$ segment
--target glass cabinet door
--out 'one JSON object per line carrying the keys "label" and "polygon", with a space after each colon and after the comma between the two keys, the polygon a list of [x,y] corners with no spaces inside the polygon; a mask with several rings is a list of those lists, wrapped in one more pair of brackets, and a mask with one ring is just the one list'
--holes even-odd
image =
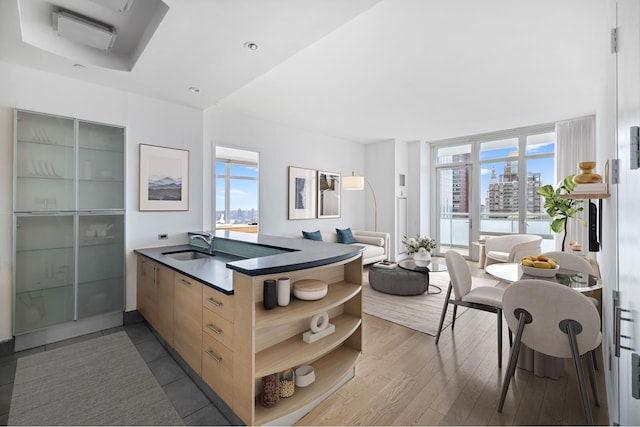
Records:
{"label": "glass cabinet door", "polygon": [[25,332],[73,320],[75,303],[74,290],[74,215],[54,215],[44,216],[15,216],[15,280],[15,321],[14,326],[16,335]]}
{"label": "glass cabinet door", "polygon": [[78,229],[78,282],[77,289],[78,319],[111,312],[123,310],[124,274],[124,214],[95,215],[87,214],[80,214]]}
{"label": "glass cabinet door", "polygon": [[16,115],[15,131],[16,135],[15,194],[15,211],[71,211],[75,209],[75,144],[74,119],[51,116],[28,112],[18,111]]}
{"label": "glass cabinet door", "polygon": [[78,163],[79,179],[78,198],[79,210],[106,209],[124,209],[124,128],[79,121],[79,159]]}

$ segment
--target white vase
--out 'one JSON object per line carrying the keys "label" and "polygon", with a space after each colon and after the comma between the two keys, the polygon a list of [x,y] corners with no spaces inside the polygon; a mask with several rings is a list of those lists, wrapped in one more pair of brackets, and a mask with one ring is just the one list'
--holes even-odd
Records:
{"label": "white vase", "polygon": [[431,256],[429,252],[427,252],[424,254],[417,253],[413,254],[413,258],[414,262],[417,267],[426,267],[430,264],[431,260]]}

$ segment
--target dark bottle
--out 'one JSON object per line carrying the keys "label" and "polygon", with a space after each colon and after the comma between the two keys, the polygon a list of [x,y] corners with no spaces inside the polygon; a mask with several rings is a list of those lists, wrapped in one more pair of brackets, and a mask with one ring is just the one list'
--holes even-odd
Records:
{"label": "dark bottle", "polygon": [[273,309],[277,304],[277,299],[276,280],[264,280],[263,300],[264,308],[268,310]]}

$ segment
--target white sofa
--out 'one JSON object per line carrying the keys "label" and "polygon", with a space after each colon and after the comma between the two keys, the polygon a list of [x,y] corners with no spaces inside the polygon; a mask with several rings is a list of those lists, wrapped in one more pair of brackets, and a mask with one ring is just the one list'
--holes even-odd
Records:
{"label": "white sofa", "polygon": [[519,262],[522,257],[528,255],[539,255],[541,252],[541,246],[542,238],[536,235],[520,234],[508,235],[492,237],[487,239],[485,244],[486,256],[485,266],[496,263]]}
{"label": "white sofa", "polygon": [[[390,237],[389,233],[384,232],[364,231],[352,230],[353,235],[355,242],[353,245],[357,245],[365,248],[363,255],[363,265],[371,264],[377,262],[388,259],[389,255],[390,241]],[[337,243],[338,241],[336,232],[321,231],[322,239],[325,242]]]}

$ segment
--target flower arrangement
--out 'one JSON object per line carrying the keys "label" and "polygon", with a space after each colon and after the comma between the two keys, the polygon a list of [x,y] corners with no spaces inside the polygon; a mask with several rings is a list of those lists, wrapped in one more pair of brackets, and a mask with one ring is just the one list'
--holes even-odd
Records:
{"label": "flower arrangement", "polygon": [[416,253],[423,255],[427,253],[432,251],[436,246],[436,241],[427,236],[423,237],[418,235],[414,238],[408,238],[404,236],[403,242],[407,251],[409,255]]}

